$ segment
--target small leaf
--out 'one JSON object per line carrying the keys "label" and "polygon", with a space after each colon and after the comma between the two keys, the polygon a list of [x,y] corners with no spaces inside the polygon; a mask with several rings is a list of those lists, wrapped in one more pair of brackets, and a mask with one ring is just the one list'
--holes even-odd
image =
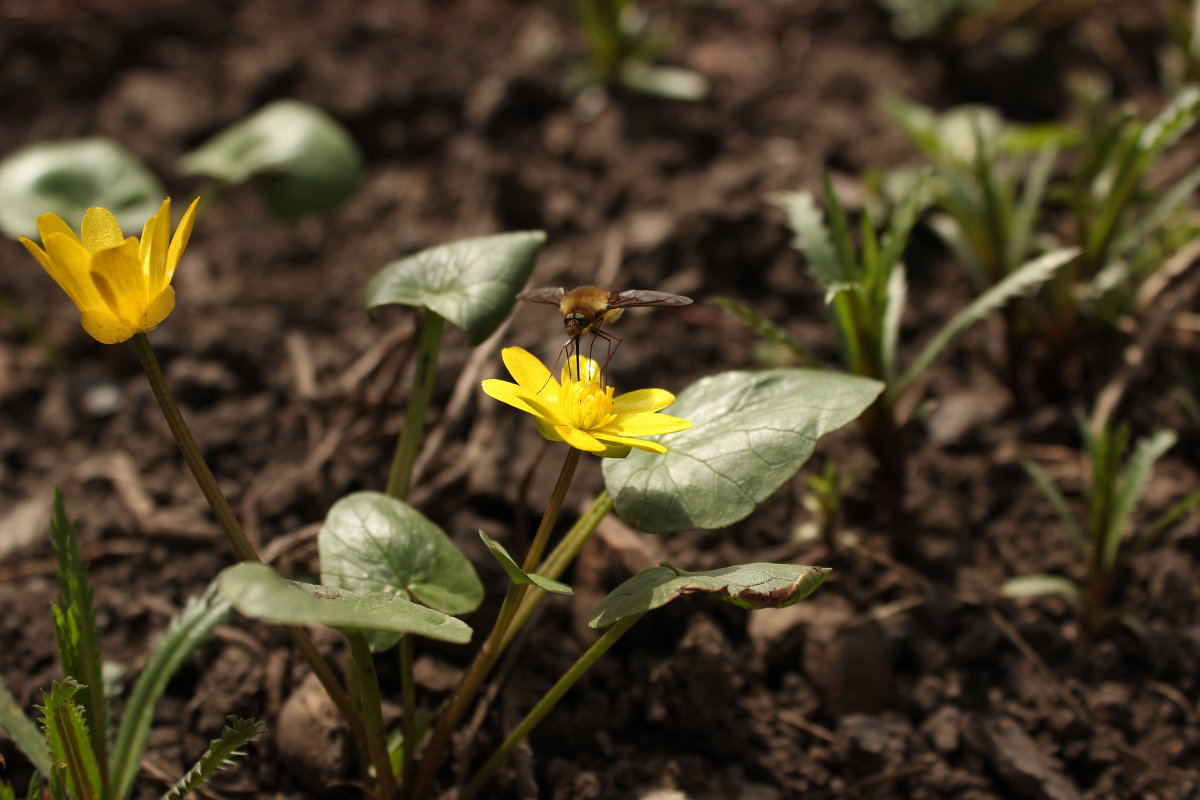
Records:
{"label": "small leaf", "polygon": [[657,439],[670,448],[666,455],[634,451],[626,459],[606,459],[602,470],[618,514],[626,522],[646,532],[661,533],[700,528],[721,528],[743,519],[799,470],[815,449],[816,440],[857,418],[881,392],[884,385],[876,381],[832,372],[798,369],[778,369],[754,373],[733,371],[702,379],[684,391],[670,408],[670,414],[691,420],[693,429]]}
{"label": "small leaf", "polygon": [[73,800],[99,800],[104,794],[98,763],[90,741],[81,706],[73,701],[73,697],[83,687],[68,677],[65,681],[53,683],[50,693],[42,693],[43,705],[38,707],[42,714],[42,724],[55,765],[61,765]]}
{"label": "small leaf", "polygon": [[847,273],[836,251],[822,212],[811,193],[806,191],[777,193],[767,199],[784,210],[787,216],[787,223],[795,238],[794,245],[804,253],[811,273],[825,294],[825,302],[829,303],[838,294],[854,286],[857,277]]}
{"label": "small leaf", "polygon": [[1032,574],[1012,578],[1005,582],[1001,589],[1001,596],[1012,598],[1052,595],[1062,596],[1077,607],[1081,602],[1081,593],[1079,587],[1071,580],[1063,576],[1044,574]]}
{"label": "small leaf", "polygon": [[0,730],[4,731],[17,747],[39,771],[49,774],[52,768],[51,756],[46,743],[36,725],[21,709],[0,678]]}
{"label": "small leaf", "polygon": [[573,590],[567,585],[534,573],[525,573],[503,546],[486,535],[483,531],[479,531],[480,536],[491,553],[501,565],[512,583],[519,584],[533,585],[546,591],[565,596],[573,596]]}
{"label": "small leaf", "polygon": [[[447,614],[456,615],[474,611],[483,600],[483,587],[472,565],[439,527],[403,501],[376,492],[360,492],[343,497],[331,507],[318,537],[322,582],[359,593],[378,592],[396,593]],[[372,649],[378,651],[390,648],[398,640],[394,634],[375,634],[367,636]]]}
{"label": "small leaf", "polygon": [[516,294],[527,281],[545,239],[543,231],[526,231],[466,239],[430,248],[384,266],[369,282],[366,292],[367,311],[389,304],[424,306],[438,313],[465,331],[471,344],[478,345],[494,332],[513,307]]}
{"label": "small leaf", "polygon": [[446,614],[457,615],[475,610],[483,600],[483,587],[470,562],[440,528],[407,503],[377,492],[360,492],[343,497],[331,507],[318,537],[322,582],[360,593],[384,591],[403,594]]}
{"label": "small leaf", "polygon": [[711,298],[708,303],[734,314],[753,329],[758,335],[787,349],[800,364],[807,367],[814,366],[818,361],[807,348],[795,341],[779,326],[759,312],[756,308],[728,297],[720,296]]}
{"label": "small leaf", "polygon": [[294,100],[279,100],[265,107],[221,132],[182,158],[182,171],[188,175],[202,175],[231,185],[254,178],[273,214],[292,224],[308,215],[332,211],[351,198],[357,190],[361,179],[362,156],[352,137],[336,120],[320,109]]}
{"label": "small leaf", "polygon": [[398,595],[381,592],[358,594],[340,588],[306,584],[284,579],[270,567],[259,563],[244,562],[221,571],[217,579],[219,590],[243,615],[286,625],[324,625],[340,630],[363,631],[387,631],[404,634],[411,633],[454,643],[465,643],[470,640],[471,628],[460,620],[411,602]]}
{"label": "small leaf", "polygon": [[588,626],[597,629],[606,627],[627,617],[657,608],[684,594],[707,593],[745,609],[780,608],[791,605],[809,596],[826,579],[829,568],[787,564],[753,563],[699,572],[687,572],[666,564],[642,571],[619,586],[600,602],[593,614]]}
{"label": "small leaf", "polygon": [[265,724],[251,719],[241,719],[230,715],[219,737],[211,741],[209,747],[189,772],[174,785],[167,793],[162,796],[161,800],[181,800],[197,789],[217,772],[230,765],[235,757],[244,755],[239,749],[257,738],[265,731]]}
{"label": "small leaf", "polygon": [[51,523],[53,548],[56,560],[55,574],[59,587],[59,603],[52,607],[57,642],[63,674],[81,682],[78,703],[91,732],[92,744],[99,763],[106,764],[108,757],[108,736],[107,703],[103,691],[102,663],[92,598],[92,590],[82,558],[75,524],[67,515],[60,490],[55,487]]}
{"label": "small leaf", "polygon": [[631,90],[648,95],[665,99],[692,102],[703,100],[708,92],[708,84],[704,76],[690,69],[649,64],[641,61],[629,61],[621,70],[619,80],[622,85]]}
{"label": "small leaf", "polygon": [[24,236],[37,239],[36,218],[45,212],[54,212],[76,231],[80,229],[84,214],[89,207],[100,206],[111,211],[126,231],[138,233],[147,219],[157,213],[165,194],[159,180],[127,149],[105,138],[88,138],[35,144],[12,153],[0,163],[0,230],[10,237]]}

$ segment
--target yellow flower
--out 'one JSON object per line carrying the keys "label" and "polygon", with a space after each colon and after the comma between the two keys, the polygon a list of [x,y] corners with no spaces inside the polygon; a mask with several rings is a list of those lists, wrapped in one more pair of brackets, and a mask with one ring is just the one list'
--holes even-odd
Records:
{"label": "yellow flower", "polygon": [[599,383],[600,367],[594,360],[578,358],[580,370],[569,369],[576,360],[573,356],[562,371],[561,385],[537,358],[521,348],[512,347],[502,350],[503,361],[517,383],[494,379],[484,380],[481,387],[488,395],[534,416],[538,429],[550,441],[563,441],[574,448],[604,457],[624,457],[634,448],[663,454],[668,449],[659,443],[636,438],[681,431],[693,427],[687,420],[658,413],[674,401],[674,396],[665,390],[653,388],[634,391],[614,397],[614,388]]}
{"label": "yellow flower", "polygon": [[174,308],[175,299],[171,281],[190,236],[199,199],[193,201],[183,216],[172,239],[170,225],[170,201],[168,197],[157,213],[146,222],[140,239],[132,236],[125,238],[114,215],[106,209],[95,207],[88,209],[83,219],[80,238],[58,215],[48,213],[38,217],[37,226],[44,249],[24,236],[19,239],[80,310],[82,327],[96,340],[108,344],[122,342],[136,334],[153,330]]}

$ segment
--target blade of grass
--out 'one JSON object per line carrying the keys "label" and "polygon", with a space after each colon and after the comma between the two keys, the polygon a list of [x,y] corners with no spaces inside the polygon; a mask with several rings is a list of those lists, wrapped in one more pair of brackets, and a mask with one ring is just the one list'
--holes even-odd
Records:
{"label": "blade of grass", "polygon": [[129,796],[139,769],[153,719],[155,706],[165,690],[169,680],[211,634],[214,628],[228,617],[231,605],[216,593],[214,586],[210,586],[203,596],[191,599],[178,617],[174,620],[148,660],[136,683],[123,717],[113,755],[110,781],[111,797],[120,800]]}
{"label": "blade of grass", "polygon": [[985,292],[946,323],[912,362],[899,380],[888,386],[887,392],[890,397],[897,398],[913,383],[954,337],[972,325],[982,320],[993,310],[1000,307],[1011,298],[1022,295],[1038,287],[1054,275],[1060,268],[1078,255],[1078,248],[1064,248],[1045,254],[1027,263]]}

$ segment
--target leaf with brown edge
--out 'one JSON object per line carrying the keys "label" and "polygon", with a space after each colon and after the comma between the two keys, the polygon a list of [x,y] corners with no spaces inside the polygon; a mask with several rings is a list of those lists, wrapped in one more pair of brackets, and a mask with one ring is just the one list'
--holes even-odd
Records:
{"label": "leaf with brown edge", "polygon": [[790,564],[754,563],[697,572],[687,572],[665,563],[657,567],[642,571],[613,590],[596,608],[589,623],[592,628],[604,628],[624,618],[660,607],[684,594],[701,593],[710,594],[745,609],[778,608],[789,606],[809,596],[827,578],[830,568]]}

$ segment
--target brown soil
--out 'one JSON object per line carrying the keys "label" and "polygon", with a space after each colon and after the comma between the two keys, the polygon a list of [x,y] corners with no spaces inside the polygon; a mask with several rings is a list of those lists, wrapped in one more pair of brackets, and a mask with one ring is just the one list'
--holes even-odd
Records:
{"label": "brown soil", "polygon": [[[364,282],[387,261],[457,237],[536,227],[549,232],[534,283],[590,283],[742,298],[828,356],[835,342],[768,192],[818,186],[822,166],[848,187],[870,168],[915,156],[872,102],[885,87],[939,106],[987,101],[1024,120],[1061,113],[1069,69],[1105,69],[1124,98],[1155,105],[1154,54],[1166,38],[1161,20],[1139,2],[1102,4],[1049,30],[1033,55],[1011,55],[998,35],[966,48],[897,44],[877,6],[868,0],[686,4],[670,59],[707,74],[712,97],[695,105],[631,98],[585,119],[563,87],[567,67],[583,55],[577,30],[559,5],[480,0],[435,3],[93,1],[82,3],[10,3],[0,10],[0,153],[40,140],[102,134],[125,143],[163,176],[176,199],[200,190],[177,177],[176,158],[217,130],[273,99],[291,96],[326,108],[351,130],[369,159],[363,191],[339,213],[288,229],[272,220],[249,186],[227,192],[204,215],[177,279],[179,308],[151,337],[196,434],[247,529],[287,575],[316,571],[314,530],[333,501],[352,490],[381,488],[403,410],[414,319],[398,309],[370,323],[361,310]],[[541,726],[484,795],[497,798],[754,798],[1190,798],[1200,793],[1198,527],[1192,520],[1133,563],[1121,600],[1148,628],[1088,645],[1061,601],[997,602],[999,584],[1022,572],[1078,572],[1066,531],[1013,458],[1020,448],[1044,458],[1081,505],[1073,411],[1085,407],[1119,362],[1121,347],[1086,343],[1070,356],[1068,392],[1024,409],[990,373],[988,330],[977,328],[941,359],[908,439],[918,546],[899,563],[856,428],[821,443],[814,466],[830,456],[858,479],[848,494],[848,522],[859,544],[834,556],[791,537],[805,517],[800,478],[733,529],[651,538],[608,524],[569,576],[578,597],[551,604],[463,759],[479,759],[595,635],[582,623],[599,595],[657,557],[698,569],[763,559],[830,564],[835,575],[807,604],[751,615],[698,598],[679,601],[639,623]],[[0,318],[0,675],[26,708],[59,675],[48,606],[55,594],[45,522],[52,486],[61,485],[90,561],[106,656],[134,671],[168,618],[232,559],[159,416],[131,348],[99,346],[84,335],[68,302],[15,242],[0,242],[0,296],[36,327],[36,339],[7,312]],[[513,479],[539,455],[539,439],[478,393],[461,413],[445,412],[454,384],[500,373],[494,352],[476,371],[462,334],[448,333],[432,429],[442,442],[423,463],[413,501],[465,546],[496,599],[504,580],[474,538],[476,528],[511,541],[516,517],[539,512],[545,480],[520,504]],[[236,617],[172,683],[160,709],[137,796],[154,797],[201,752],[228,713],[259,716],[272,728],[306,671],[279,630]],[[682,388],[706,373],[755,366],[756,338],[732,318],[703,303],[623,321],[616,382]],[[1162,348],[1123,408],[1140,431],[1165,423],[1182,429],[1181,442],[1156,471],[1145,508],[1159,512],[1197,485],[1196,436],[1172,395],[1192,362],[1186,348]],[[909,259],[913,286],[905,339],[919,342],[969,298],[965,278],[927,238],[918,237]],[[353,789],[314,786],[282,758],[274,730],[213,784],[222,797],[354,797]],[[463,648],[420,647],[421,704],[436,708],[468,654]],[[503,342],[551,353],[559,335],[553,313],[525,306]],[[597,464],[585,461],[568,507],[578,510],[601,485]],[[28,775],[24,760],[6,739],[0,749],[10,777]],[[379,662],[387,690],[397,698],[393,664]],[[468,619],[486,630],[495,602]],[[337,636],[316,634],[323,650],[340,652]]]}

